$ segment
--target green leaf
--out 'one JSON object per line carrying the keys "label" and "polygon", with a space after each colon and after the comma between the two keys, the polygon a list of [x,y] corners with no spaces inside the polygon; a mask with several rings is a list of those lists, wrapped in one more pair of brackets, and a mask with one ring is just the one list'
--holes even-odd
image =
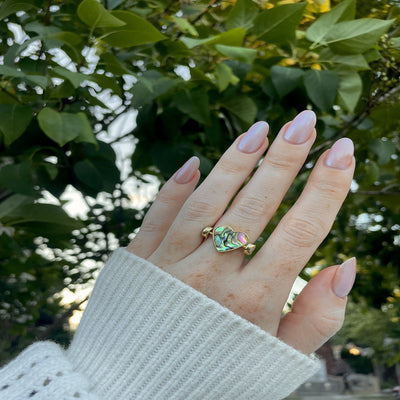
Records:
{"label": "green leaf", "polygon": [[[82,142],[95,144],[97,147],[97,141],[89,121],[85,113],[81,112],[80,112],[76,114],[75,115],[74,119],[73,117],[74,122],[75,120],[76,128],[79,132],[75,140],[75,142]],[[74,115],[74,114],[70,114],[70,115]]]}
{"label": "green leaf", "polygon": [[363,57],[364,57],[367,63],[371,63],[382,59],[382,55],[376,48],[372,48],[363,53]]}
{"label": "green leaf", "polygon": [[237,0],[235,4],[230,11],[226,20],[225,25],[228,30],[233,28],[242,27],[249,30],[253,25],[253,21],[258,13],[258,8],[252,0]]}
{"label": "green leaf", "polygon": [[393,24],[394,20],[390,20],[386,21],[377,19],[367,18],[351,21],[347,21],[336,24],[331,28],[325,37],[325,41],[333,52],[340,54],[359,54],[366,51],[375,44],[378,40],[389,28]]}
{"label": "green leaf", "polygon": [[111,10],[112,10],[120,5],[126,1],[127,0],[108,0],[107,5],[108,6],[107,8]]}
{"label": "green leaf", "polygon": [[397,131],[398,127],[398,118],[394,118],[393,116],[400,115],[400,102],[384,102],[377,107],[373,108],[370,117],[375,125],[378,126],[379,131],[384,132]]}
{"label": "green leaf", "polygon": [[89,160],[84,160],[76,163],[73,168],[75,174],[78,179],[83,183],[92,189],[94,189],[98,192],[103,191],[103,182],[102,175],[96,168],[93,163]]}
{"label": "green leaf", "polygon": [[329,48],[326,48],[321,51],[320,56],[317,63],[324,63],[332,65],[343,66],[349,67],[356,71],[362,70],[366,70],[370,69],[369,65],[365,58],[362,54],[354,54],[350,55],[338,54],[333,53]]}
{"label": "green leaf", "polygon": [[79,35],[72,32],[64,31],[60,32],[59,32],[49,35],[48,37],[52,39],[56,39],[61,41],[62,42],[71,46],[75,46],[81,43],[82,39]]}
{"label": "green leaf", "polygon": [[132,106],[138,108],[142,107],[143,105],[151,103],[156,98],[166,93],[169,89],[173,87],[176,82],[180,82],[179,78],[175,80],[164,76],[156,71],[145,71],[138,81],[134,84],[131,90],[133,94],[132,102]]}
{"label": "green leaf", "polygon": [[321,16],[307,29],[306,34],[307,39],[315,43],[316,44],[322,42],[326,34],[327,34],[334,24],[341,21],[354,19],[355,11],[355,0],[345,0],[340,3],[329,12],[325,13]]}
{"label": "green leaf", "polygon": [[43,166],[51,180],[54,180],[57,176],[59,171],[58,170],[57,166],[51,163],[43,163]]}
{"label": "green leaf", "polygon": [[6,146],[8,146],[22,135],[25,131],[33,117],[33,109],[29,106],[20,105],[16,104],[0,104],[0,131],[4,134],[5,142]]}
{"label": "green leaf", "polygon": [[27,161],[17,164],[13,164],[5,165],[0,168],[0,186],[11,190],[16,193],[19,193],[25,195],[30,196],[34,195],[32,173],[31,164]]}
{"label": "green leaf", "polygon": [[0,65],[0,75],[4,75],[5,76],[25,79],[33,83],[38,86],[42,87],[43,89],[46,88],[49,82],[48,78],[44,76],[36,75],[26,74],[23,72],[11,67],[2,65],[1,67]]}
{"label": "green leaf", "polygon": [[27,203],[31,203],[33,198],[19,194],[14,194],[5,200],[0,203],[0,219],[10,214],[13,210],[22,205]]}
{"label": "green leaf", "polygon": [[222,100],[222,106],[238,117],[243,123],[247,126],[251,125],[254,121],[257,113],[257,107],[253,100],[249,97],[245,95],[239,95],[235,96]]}
{"label": "green leaf", "polygon": [[397,38],[392,38],[391,41],[391,45],[397,49],[400,49],[400,37],[395,37]]}
{"label": "green leaf", "polygon": [[271,69],[271,75],[272,83],[278,93],[279,97],[283,97],[298,87],[302,80],[304,73],[302,69],[296,68],[292,68],[274,65]]}
{"label": "green leaf", "polygon": [[154,43],[168,38],[163,35],[149,22],[143,18],[129,11],[112,11],[111,14],[126,24],[122,27],[106,32],[102,39],[107,43],[112,46],[124,48],[149,43]]}
{"label": "green leaf", "polygon": [[25,76],[25,74],[23,72],[11,67],[3,65],[0,65],[0,75],[8,76],[9,77],[13,77],[24,78]]}
{"label": "green leaf", "polygon": [[288,4],[272,8],[264,11],[257,16],[254,21],[254,26],[253,30],[259,39],[269,43],[279,44],[294,41],[295,37],[295,31],[300,22],[307,4],[308,3],[298,3],[296,4]]}
{"label": "green leaf", "polygon": [[217,84],[220,92],[221,92],[227,88],[230,83],[234,85],[238,83],[239,79],[234,75],[231,68],[225,64],[221,63],[216,66],[215,73],[215,75],[217,80]]}
{"label": "green leaf", "polygon": [[42,76],[38,75],[28,74],[29,75],[25,75],[25,79],[44,89],[48,86],[49,82],[49,80],[46,76]]}
{"label": "green leaf", "polygon": [[121,62],[114,54],[110,53],[103,53],[102,55],[101,53],[99,65],[103,66],[105,70],[117,76],[127,74],[132,74],[132,71],[125,67]]}
{"label": "green leaf", "polygon": [[97,143],[92,130],[85,114],[83,113],[73,114],[62,112],[58,112],[50,108],[45,108],[40,111],[37,118],[38,118],[39,125],[45,134],[61,146],[75,139],[78,142],[84,142]]}
{"label": "green leaf", "polygon": [[374,161],[370,161],[365,165],[366,183],[371,185],[375,183],[375,182],[379,180],[380,173],[380,169],[377,163],[373,162]]}
{"label": "green leaf", "polygon": [[313,102],[314,104],[324,111],[328,111],[332,106],[336,97],[339,84],[339,80],[337,74],[331,71],[321,71],[312,69],[306,72],[303,79],[306,90],[309,97]]}
{"label": "green leaf", "polygon": [[230,46],[219,44],[218,43],[215,47],[219,52],[228,57],[245,63],[252,64],[257,55],[257,50],[243,47],[235,46]]}
{"label": "green leaf", "polygon": [[193,36],[198,37],[199,35],[197,31],[193,25],[186,19],[184,18],[178,17],[174,15],[173,17],[172,15],[172,20],[178,27],[181,32],[186,33],[187,33]]}
{"label": "green leaf", "polygon": [[29,222],[44,222],[69,227],[69,230],[83,228],[83,223],[70,217],[69,217],[65,211],[59,206],[51,204],[36,203],[34,204],[23,205],[13,210],[8,216],[8,223],[12,225],[23,224]]}
{"label": "green leaf", "polygon": [[25,0],[26,1],[5,0],[2,4],[0,8],[0,20],[2,20],[6,18],[10,15],[20,11],[26,11],[34,7],[35,7],[34,2]]}
{"label": "green leaf", "polygon": [[356,71],[349,69],[338,68],[340,69],[335,70],[339,77],[339,81],[338,98],[340,102],[348,111],[353,112],[358,103],[362,93],[362,81],[360,75]]}
{"label": "green leaf", "polygon": [[104,8],[101,3],[95,0],[83,0],[78,7],[77,12],[78,17],[93,30],[96,28],[103,28],[120,27],[126,24],[125,22],[120,20],[119,18],[113,15]]}
{"label": "green leaf", "polygon": [[103,74],[95,74],[90,76],[91,80],[92,81],[96,83],[102,88],[106,89],[110,89],[116,94],[119,96],[122,96],[122,89],[118,82],[115,78],[107,76]]}
{"label": "green leaf", "polygon": [[189,91],[182,91],[177,93],[175,97],[175,101],[178,109],[182,112],[189,115],[192,118],[202,124],[208,125],[210,122],[210,110],[209,101],[207,93],[204,88],[199,87]]}
{"label": "green leaf", "polygon": [[202,39],[196,39],[184,37],[181,38],[181,41],[190,49],[200,45],[207,44],[207,45],[218,44],[223,44],[229,46],[241,46],[246,32],[244,28],[235,28],[228,31],[222,33],[218,35]]}
{"label": "green leaf", "polygon": [[369,149],[378,156],[378,164],[380,165],[384,165],[388,163],[391,159],[391,156],[396,153],[396,148],[394,144],[390,140],[376,139],[372,139],[369,146]]}
{"label": "green leaf", "polygon": [[90,80],[90,77],[81,73],[72,71],[60,66],[56,66],[52,71],[58,76],[68,80],[74,87],[76,89],[81,86],[82,82],[89,80]]}

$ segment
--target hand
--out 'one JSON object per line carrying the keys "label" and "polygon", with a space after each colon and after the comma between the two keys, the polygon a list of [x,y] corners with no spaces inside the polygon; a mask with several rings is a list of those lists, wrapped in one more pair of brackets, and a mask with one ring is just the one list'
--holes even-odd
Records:
{"label": "hand", "polygon": [[326,268],[310,281],[295,301],[291,312],[282,318],[282,311],[295,279],[329,231],[350,187],[355,165],[352,141],[345,138],[338,141],[319,158],[301,195],[254,257],[246,264],[243,248],[226,253],[217,252],[211,239],[204,240],[201,235],[203,227],[227,225],[248,235],[250,242],[255,242],[277,209],[290,185],[305,161],[316,136],[315,127],[315,114],[311,111],[303,111],[292,121],[284,125],[249,182],[241,189],[242,185],[253,171],[268,146],[268,123],[258,122],[236,140],[221,158],[210,174],[195,191],[200,176],[198,159],[194,156],[164,185],[144,220],[140,231],[128,247],[129,251],[150,261],[174,276],[290,345],[305,353],[312,353],[342,327],[347,297],[355,279],[355,258],[348,260],[342,265]]}

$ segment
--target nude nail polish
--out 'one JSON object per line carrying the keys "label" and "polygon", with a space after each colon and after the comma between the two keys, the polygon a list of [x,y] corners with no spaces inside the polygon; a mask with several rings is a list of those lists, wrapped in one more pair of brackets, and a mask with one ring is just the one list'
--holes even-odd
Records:
{"label": "nude nail polish", "polygon": [[295,144],[301,144],[307,141],[310,137],[314,129],[316,122],[316,117],[314,112],[310,110],[305,110],[298,114],[291,123],[287,129],[284,135],[284,139],[290,143]]}
{"label": "nude nail polish", "polygon": [[356,276],[356,258],[354,257],[347,260],[343,263],[340,266],[337,270],[335,276],[332,281],[332,289],[336,296],[343,298],[347,296],[351,290],[353,286]]}
{"label": "nude nail polish", "polygon": [[199,168],[200,162],[199,158],[194,156],[189,159],[176,173],[174,178],[177,183],[181,184],[185,184],[191,181]]}
{"label": "nude nail polish", "polygon": [[241,139],[238,145],[239,152],[248,153],[253,153],[257,151],[262,145],[264,143],[268,133],[269,125],[263,121],[259,121],[252,125],[246,133]]}
{"label": "nude nail polish", "polygon": [[342,138],[335,142],[331,148],[325,160],[325,165],[330,167],[343,170],[348,168],[351,164],[354,152],[354,147],[353,143],[350,139],[346,138]]}

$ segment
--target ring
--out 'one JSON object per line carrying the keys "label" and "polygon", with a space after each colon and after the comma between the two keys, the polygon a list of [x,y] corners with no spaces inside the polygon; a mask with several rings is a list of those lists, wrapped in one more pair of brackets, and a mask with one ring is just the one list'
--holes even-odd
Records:
{"label": "ring", "polygon": [[227,226],[219,226],[216,228],[210,227],[208,226],[202,230],[202,235],[206,240],[210,234],[212,234],[214,246],[218,252],[228,252],[240,248],[244,248],[244,254],[248,255],[252,254],[256,247],[254,243],[249,243],[249,239],[246,233],[234,231],[233,227]]}

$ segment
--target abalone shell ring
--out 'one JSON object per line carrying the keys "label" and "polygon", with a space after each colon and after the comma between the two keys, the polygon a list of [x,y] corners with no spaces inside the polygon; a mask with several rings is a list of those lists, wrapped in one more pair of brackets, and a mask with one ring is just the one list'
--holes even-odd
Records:
{"label": "abalone shell ring", "polygon": [[239,248],[243,248],[244,254],[249,255],[254,251],[256,246],[252,243],[249,243],[248,237],[246,233],[235,231],[231,226],[219,226],[215,228],[211,227],[204,228],[202,232],[202,236],[207,239],[209,235],[213,234],[212,235],[213,241],[215,248],[218,252],[227,252],[235,250]]}

